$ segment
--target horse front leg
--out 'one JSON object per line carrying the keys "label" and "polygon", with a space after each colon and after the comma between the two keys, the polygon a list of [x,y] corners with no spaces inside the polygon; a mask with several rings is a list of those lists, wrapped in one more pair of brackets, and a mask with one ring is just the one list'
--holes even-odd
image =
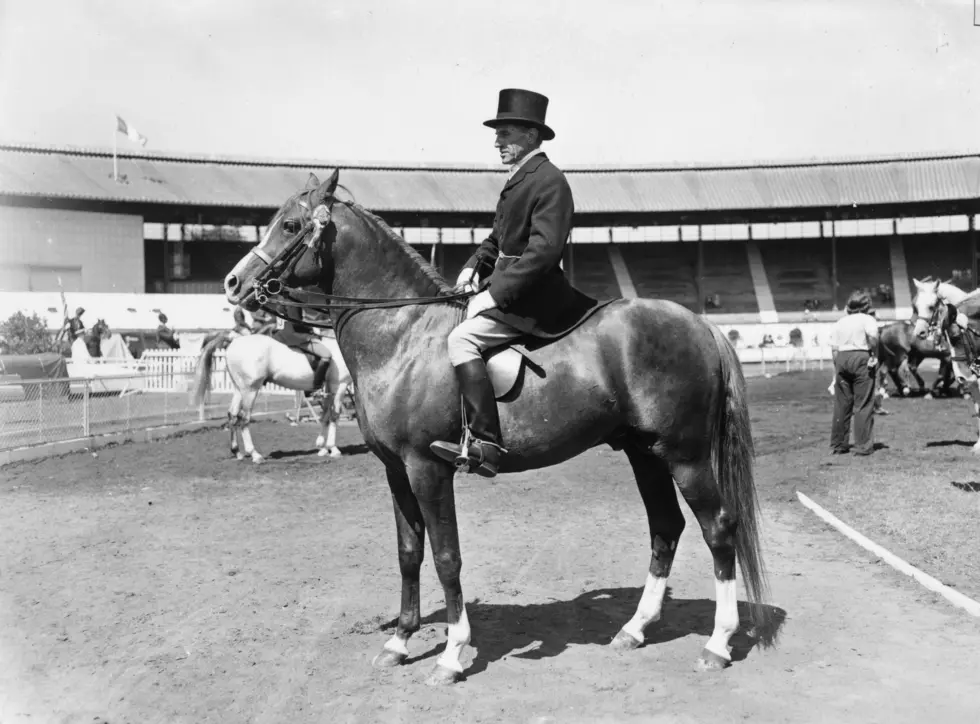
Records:
{"label": "horse front leg", "polygon": [[461,679],[463,672],[461,655],[471,639],[471,632],[461,587],[460,577],[462,565],[453,484],[453,469],[448,465],[431,461],[419,461],[410,468],[409,475],[417,495],[430,540],[436,572],[444,591],[448,625],[447,629],[448,639],[446,647],[426,681],[428,685],[437,686],[453,684]]}
{"label": "horse front leg", "polygon": [[379,668],[393,667],[404,663],[408,655],[408,640],[420,627],[420,571],[424,556],[425,527],[419,504],[404,472],[387,468],[387,477],[393,501],[397,533],[398,553],[402,583],[401,606],[395,634],[386,642],[381,653],[374,658],[373,665]]}

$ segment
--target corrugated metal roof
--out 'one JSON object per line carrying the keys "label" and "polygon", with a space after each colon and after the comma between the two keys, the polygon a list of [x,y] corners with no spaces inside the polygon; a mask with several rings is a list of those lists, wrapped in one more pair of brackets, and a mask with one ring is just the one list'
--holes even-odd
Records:
{"label": "corrugated metal roof", "polygon": [[[505,176],[501,167],[468,165],[331,164],[321,161],[280,161],[150,153],[119,155],[118,164],[123,183],[113,182],[110,152],[0,145],[0,195],[27,197],[264,209],[275,208],[304,185],[311,170],[325,177],[335,166],[341,168],[341,182],[363,206],[377,211],[486,213],[493,210]],[[566,167],[579,213],[701,212],[829,207],[893,203],[938,202],[980,198],[980,153],[939,156],[913,156],[907,158],[721,166],[663,167]]]}

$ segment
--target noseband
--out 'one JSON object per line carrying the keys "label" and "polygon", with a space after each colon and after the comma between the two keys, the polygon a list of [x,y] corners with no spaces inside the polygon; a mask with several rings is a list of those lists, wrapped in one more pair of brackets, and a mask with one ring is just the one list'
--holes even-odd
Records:
{"label": "noseband", "polygon": [[[942,298],[937,295],[937,299],[932,312],[927,322],[928,339],[929,337],[933,344],[939,344],[945,326],[948,319],[948,305]],[[911,321],[913,325],[920,318],[916,309],[913,305],[913,313]]]}

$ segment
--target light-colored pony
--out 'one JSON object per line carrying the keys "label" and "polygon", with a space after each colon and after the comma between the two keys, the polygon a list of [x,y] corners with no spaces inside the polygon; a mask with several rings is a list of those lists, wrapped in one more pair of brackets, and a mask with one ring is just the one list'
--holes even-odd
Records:
{"label": "light-colored pony", "polygon": [[[248,454],[255,464],[262,462],[263,456],[254,448],[249,429],[252,408],[261,388],[268,382],[290,389],[308,391],[313,389],[313,372],[305,356],[267,335],[247,335],[234,338],[226,348],[226,368],[236,389],[228,410],[231,451],[241,460]],[[341,457],[341,452],[336,445],[336,422],[342,408],[342,401],[351,383],[351,376],[333,334],[321,338],[333,353],[327,379],[328,394],[321,417],[321,432],[316,441],[319,456]],[[209,390],[215,351],[221,347],[223,337],[216,337],[204,346],[198,359],[192,390],[192,404],[200,405]],[[236,432],[240,435],[244,453],[240,451]]]}
{"label": "light-colored pony", "polygon": [[[939,304],[952,304],[958,309],[956,322],[963,330],[964,335],[970,334],[968,327],[970,319],[963,309],[980,306],[980,289],[970,292],[966,292],[949,283],[938,281],[923,281],[913,279],[916,290],[913,306],[916,316],[913,325],[913,334],[922,337],[928,336],[930,323],[936,315]],[[964,393],[972,402],[974,415],[980,427],[980,381],[972,372],[967,376],[954,358],[952,362],[954,377],[959,380]],[[972,448],[974,455],[980,456],[980,429],[978,429],[978,439]]]}

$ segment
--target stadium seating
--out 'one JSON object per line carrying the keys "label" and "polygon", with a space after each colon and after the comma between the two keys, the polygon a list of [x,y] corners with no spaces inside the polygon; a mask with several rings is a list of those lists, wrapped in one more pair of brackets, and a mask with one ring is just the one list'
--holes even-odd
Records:
{"label": "stadium seating", "polygon": [[639,297],[670,299],[694,311],[700,311],[700,301],[697,294],[696,277],[696,244],[680,242],[673,243],[640,243],[621,244],[619,248]]}
{"label": "stadium seating", "polygon": [[603,300],[618,298],[622,296],[610,259],[607,244],[573,244],[571,253],[572,263],[572,271],[575,286],[586,294],[596,299]]}
{"label": "stadium seating", "polygon": [[721,305],[717,307],[710,305],[705,309],[708,314],[741,314],[758,313],[759,308],[751,275],[744,241],[725,241],[723,242],[703,242],[703,292],[706,297],[718,296]]}
{"label": "stadium seating", "polygon": [[[934,233],[909,235],[902,237],[910,288],[914,296],[913,278],[921,279],[927,276],[945,281],[952,279],[954,270],[971,269],[969,237],[966,233]],[[970,291],[978,285],[968,283],[960,285]]]}
{"label": "stadium seating", "polygon": [[837,254],[838,304],[843,307],[848,296],[854,289],[863,288],[873,292],[874,306],[880,310],[895,308],[894,299],[888,300],[875,293],[882,284],[890,290],[893,283],[889,254],[889,237],[862,237],[850,238],[844,237],[836,240]]}
{"label": "stadium seating", "polygon": [[827,239],[761,240],[759,246],[777,312],[801,313],[809,300],[818,300],[822,309],[826,310],[832,307],[834,298],[831,282],[831,246]]}

